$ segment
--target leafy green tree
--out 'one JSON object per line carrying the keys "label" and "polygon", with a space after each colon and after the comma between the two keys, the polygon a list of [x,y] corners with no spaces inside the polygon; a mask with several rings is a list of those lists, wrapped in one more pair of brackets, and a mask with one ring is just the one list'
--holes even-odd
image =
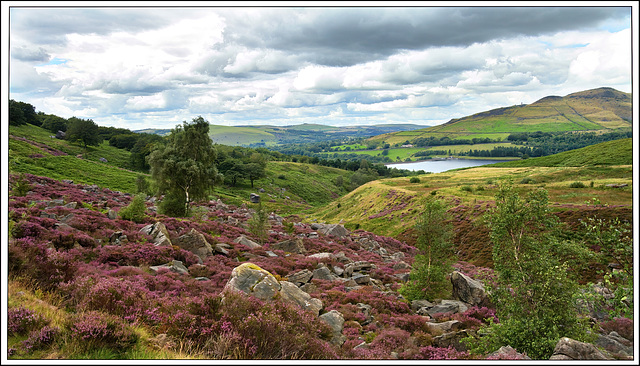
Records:
{"label": "leafy green tree", "polygon": [[126,220],[133,221],[137,223],[141,223],[144,221],[146,209],[145,198],[145,194],[139,194],[134,197],[131,203],[127,206],[123,208],[118,212],[119,216]]}
{"label": "leafy green tree", "polygon": [[28,123],[32,124],[39,125],[39,121],[37,115],[35,111],[35,107],[29,103],[16,101],[12,99],[9,102],[9,124],[13,126],[23,125]]}
{"label": "leafy green tree", "polygon": [[80,141],[86,149],[88,145],[95,146],[99,145],[102,141],[102,139],[98,132],[100,127],[91,119],[86,120],[74,117],[68,119],[66,138],[69,141]]}
{"label": "leafy green tree", "polygon": [[209,123],[201,117],[193,118],[191,124],[185,121],[182,126],[176,126],[167,138],[166,144],[157,146],[149,156],[148,161],[151,168],[151,175],[158,187],[158,193],[166,195],[160,207],[166,214],[177,216],[187,216],[191,202],[207,198],[211,188],[219,178],[215,164],[217,152],[208,134],[209,128]]}
{"label": "leafy green tree", "polygon": [[59,131],[63,131],[63,132],[67,130],[67,120],[61,117],[54,115],[47,115],[43,117],[43,122],[41,127],[53,133],[57,133]]}
{"label": "leafy green tree", "polygon": [[253,234],[258,241],[263,245],[268,237],[268,212],[264,208],[261,203],[258,203],[256,207],[255,212],[252,216],[247,222],[248,227],[248,231]]}
{"label": "leafy green tree", "polygon": [[446,206],[439,200],[431,196],[425,200],[424,210],[415,227],[418,237],[416,245],[420,252],[415,257],[409,280],[400,290],[401,294],[410,300],[444,298],[451,290],[451,284],[447,277],[453,270],[452,264],[455,260],[454,246],[452,241],[453,229]]}
{"label": "leafy green tree", "polygon": [[473,341],[472,350],[484,353],[493,352],[501,346],[509,345],[535,359],[549,359],[558,340],[563,337],[586,341],[586,327],[579,317],[574,297],[578,289],[577,283],[570,270],[573,264],[569,258],[581,257],[582,248],[574,243],[561,241],[559,237],[560,220],[549,211],[547,191],[541,189],[530,192],[523,200],[510,183],[502,184],[496,196],[496,208],[487,215],[493,249],[494,268],[497,274],[496,286],[488,288],[500,323],[492,324],[482,331],[485,335]]}

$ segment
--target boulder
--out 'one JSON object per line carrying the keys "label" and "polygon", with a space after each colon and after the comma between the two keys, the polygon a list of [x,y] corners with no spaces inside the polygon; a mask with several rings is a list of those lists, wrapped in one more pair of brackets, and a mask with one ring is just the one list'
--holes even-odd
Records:
{"label": "boulder", "polygon": [[301,308],[307,311],[311,312],[317,316],[322,308],[323,306],[322,301],[316,298],[312,298],[308,293],[302,290],[294,284],[288,281],[280,281],[281,288],[279,294],[282,299],[296,304]]}
{"label": "boulder", "polygon": [[518,352],[510,346],[503,346],[496,351],[488,355],[485,359],[492,360],[530,360],[532,359],[524,354]]}
{"label": "boulder", "polygon": [[318,229],[316,230],[320,233],[326,236],[328,236],[345,237],[349,235],[349,231],[342,225],[338,224],[330,224],[328,225],[324,225]]}
{"label": "boulder", "polygon": [[605,360],[609,359],[599,350],[592,344],[582,342],[565,337],[563,337],[557,342],[550,360]]}
{"label": "boulder", "polygon": [[612,332],[608,335],[599,335],[595,342],[595,345],[603,349],[613,355],[629,356],[633,356],[633,344],[628,340],[622,337],[616,332]]}
{"label": "boulder", "polygon": [[432,303],[427,300],[413,300],[411,303],[411,309],[415,312],[423,308],[431,308],[436,305]]}
{"label": "boulder", "polygon": [[469,304],[477,306],[485,302],[486,294],[482,283],[471,278],[458,271],[454,271],[451,276],[451,282],[453,286],[453,298]]}
{"label": "boulder", "polygon": [[313,273],[307,269],[302,270],[294,273],[287,276],[288,281],[293,283],[297,285],[297,286],[301,286],[309,282],[313,276]]}
{"label": "boulder", "polygon": [[250,199],[251,203],[260,203],[260,195],[259,195],[255,193],[251,193],[250,195]]}
{"label": "boulder", "polygon": [[107,217],[111,220],[114,220],[118,218],[117,212],[112,209],[109,209],[107,213]]}
{"label": "boulder", "polygon": [[240,291],[263,300],[271,300],[280,292],[281,286],[278,280],[269,272],[252,263],[247,262],[233,269],[229,280],[222,291]]}
{"label": "boulder", "polygon": [[306,253],[306,249],[304,246],[303,240],[300,238],[293,239],[287,240],[277,243],[271,245],[270,248],[274,250],[281,250],[285,252],[291,253],[304,254]]}
{"label": "boulder", "polygon": [[242,235],[241,236],[235,239],[234,242],[235,243],[241,244],[246,246],[251,249],[259,248],[262,246],[261,245],[249,239],[246,236]]}
{"label": "boulder", "polygon": [[340,346],[346,341],[346,336],[342,334],[344,326],[344,317],[338,310],[332,310],[328,312],[323,314],[319,318],[325,321],[331,327],[332,331],[332,337],[330,340],[331,343],[335,345]]}
{"label": "boulder", "polygon": [[171,246],[172,244],[169,238],[169,234],[167,229],[165,225],[160,222],[156,222],[155,224],[151,224],[147,225],[140,230],[140,232],[151,236],[153,242],[155,246]]}
{"label": "boulder", "polygon": [[440,303],[432,307],[427,310],[428,315],[432,317],[437,314],[465,312],[468,308],[463,302],[455,300],[442,300]]}
{"label": "boulder", "polygon": [[425,322],[427,328],[431,334],[440,334],[458,330],[462,328],[462,323],[457,320],[449,320],[451,321],[439,322],[440,323],[432,322]]}
{"label": "boulder", "polygon": [[208,243],[203,234],[199,233],[195,229],[191,229],[188,233],[181,236],[173,240],[173,244],[178,246],[183,249],[191,252],[196,255],[202,260],[206,259],[208,257],[213,255],[213,249],[209,243]]}
{"label": "boulder", "polygon": [[319,253],[313,254],[308,256],[308,258],[312,258],[317,259],[320,261],[331,261],[335,259],[336,259],[335,255],[331,253],[325,252],[321,252],[323,253]]}
{"label": "boulder", "polygon": [[313,278],[316,279],[333,281],[334,280],[338,277],[334,275],[330,269],[324,266],[323,266],[319,268],[318,268],[313,271]]}
{"label": "boulder", "polygon": [[174,261],[161,265],[148,267],[155,272],[163,268],[167,268],[171,271],[182,274],[188,274],[188,269],[184,266],[182,262],[177,260],[172,260]]}

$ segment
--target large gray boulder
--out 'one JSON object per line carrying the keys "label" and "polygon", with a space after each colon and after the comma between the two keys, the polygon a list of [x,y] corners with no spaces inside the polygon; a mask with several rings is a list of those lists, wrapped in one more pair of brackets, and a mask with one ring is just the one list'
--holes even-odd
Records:
{"label": "large gray boulder", "polygon": [[222,291],[240,291],[263,300],[271,300],[280,292],[281,286],[278,280],[269,272],[252,263],[244,263],[233,269],[229,280]]}
{"label": "large gray boulder", "polygon": [[324,225],[317,229],[318,232],[326,236],[345,237],[349,235],[349,231],[342,225],[338,224],[327,224],[329,225]]}
{"label": "large gray boulder", "polygon": [[151,236],[153,244],[156,246],[171,246],[172,244],[169,238],[169,233],[165,225],[160,222],[155,222],[157,223],[147,225],[140,230],[140,232]]}
{"label": "large gray boulder", "polygon": [[173,244],[183,249],[191,252],[199,257],[203,261],[208,257],[213,255],[213,249],[209,243],[208,243],[203,234],[199,233],[195,229],[191,229],[188,233],[181,236],[173,240]]}
{"label": "large gray boulder", "polygon": [[281,250],[289,253],[304,254],[306,253],[306,249],[304,246],[303,240],[300,238],[295,238],[297,239],[292,239],[273,244],[269,247],[273,250]]}
{"label": "large gray boulder", "polygon": [[563,336],[557,343],[552,356],[551,355],[550,360],[606,360],[608,359],[601,351],[597,349],[595,345],[574,340]]}
{"label": "large gray boulder", "polygon": [[486,300],[486,295],[484,287],[482,283],[469,277],[458,271],[454,271],[451,276],[451,282],[453,286],[453,298],[475,306],[483,304]]}
{"label": "large gray boulder", "polygon": [[166,268],[173,272],[179,273],[182,274],[188,274],[188,270],[181,261],[176,260],[172,260],[174,261],[161,265],[148,267],[153,271],[156,272],[163,268]]}
{"label": "large gray boulder", "polygon": [[235,243],[241,244],[246,246],[250,249],[260,248],[262,246],[261,245],[249,239],[246,236],[242,235],[241,236],[235,239],[234,242]]}
{"label": "large gray boulder", "polygon": [[332,331],[332,337],[330,341],[333,345],[341,346],[346,340],[346,335],[342,334],[344,327],[344,323],[345,321],[343,316],[338,310],[332,310],[319,316],[319,318],[325,321],[331,327]]}
{"label": "large gray boulder", "polygon": [[297,304],[301,308],[307,311],[309,311],[317,316],[322,308],[323,306],[322,301],[316,298],[312,298],[308,293],[300,289],[299,287],[292,283],[287,281],[281,281],[280,297],[284,300]]}

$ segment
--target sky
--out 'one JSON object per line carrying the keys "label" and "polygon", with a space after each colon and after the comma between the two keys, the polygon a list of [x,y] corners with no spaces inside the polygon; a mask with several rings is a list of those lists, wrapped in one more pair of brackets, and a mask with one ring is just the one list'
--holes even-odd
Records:
{"label": "sky", "polygon": [[632,93],[632,56],[637,55],[631,40],[637,38],[636,1],[583,2],[589,7],[576,7],[574,2],[499,2],[495,5],[480,7],[459,2],[375,2],[376,6],[363,6],[364,2],[295,2],[296,8],[289,2],[153,2],[2,2],[3,22],[8,29],[3,38],[3,65],[8,62],[8,92],[11,99],[32,104],[38,111],[63,117],[90,118],[99,125],[132,129],[169,128],[201,116],[214,125],[291,125],[310,123],[338,126],[398,123],[433,125],[495,108],[531,103],[550,95],[563,96],[588,89],[607,87]]}

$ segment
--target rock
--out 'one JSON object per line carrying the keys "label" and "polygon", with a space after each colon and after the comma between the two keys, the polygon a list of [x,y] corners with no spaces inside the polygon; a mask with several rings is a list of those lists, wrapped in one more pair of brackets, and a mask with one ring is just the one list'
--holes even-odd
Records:
{"label": "rock", "polygon": [[66,135],[66,132],[59,130],[58,130],[55,136],[55,138],[60,139],[64,139]]}
{"label": "rock", "polygon": [[107,213],[107,217],[111,220],[114,220],[118,218],[117,212],[111,209],[109,209]]}
{"label": "rock", "polygon": [[219,253],[226,256],[229,256],[229,251],[224,246],[220,244],[216,244],[213,248],[214,252]]}
{"label": "rock", "polygon": [[443,348],[447,348],[451,347],[460,352],[463,352],[468,350],[464,342],[462,342],[462,339],[469,337],[472,331],[466,330],[462,330],[460,331],[455,331],[447,332],[439,336],[433,337],[433,342],[434,346]]}
{"label": "rock", "polygon": [[341,346],[346,340],[346,336],[342,334],[344,326],[344,317],[338,310],[332,310],[328,312],[319,316],[319,318],[325,321],[331,327],[332,331],[332,337],[330,341],[333,345]]}
{"label": "rock", "polygon": [[608,335],[599,335],[595,343],[596,346],[600,347],[611,354],[626,356],[633,356],[633,344],[628,340],[620,336],[616,332],[612,332]]}
{"label": "rock", "polygon": [[345,271],[344,273],[345,277],[351,277],[354,272],[366,272],[372,269],[374,269],[377,267],[375,265],[365,261],[359,261],[357,262],[350,263],[346,265],[345,266]]}
{"label": "rock", "polygon": [[281,288],[279,293],[282,299],[288,301],[295,303],[303,309],[311,312],[317,316],[322,308],[323,306],[322,301],[316,298],[312,298],[309,294],[300,289],[299,287],[292,283],[288,281],[280,281]]}
{"label": "rock", "polygon": [[109,242],[115,244],[113,245],[118,245],[122,242],[126,241],[127,240],[127,236],[122,233],[124,232],[120,231],[115,231],[117,232],[112,233],[109,238]]}
{"label": "rock", "polygon": [[393,265],[393,269],[395,270],[410,269],[411,269],[411,265],[403,261],[399,261]]}
{"label": "rock", "polygon": [[213,250],[210,244],[206,240],[203,234],[199,233],[195,229],[191,229],[188,233],[181,236],[173,240],[173,244],[178,246],[181,248],[191,252],[196,255],[202,260],[206,259],[208,257],[213,255]]}
{"label": "rock", "polygon": [[271,249],[276,250],[281,250],[285,252],[291,253],[304,254],[306,253],[306,249],[304,246],[303,240],[299,238],[295,238],[297,239],[292,239],[277,243],[270,246]]}
{"label": "rock", "polygon": [[607,360],[608,358],[592,344],[581,342],[565,337],[564,337],[559,340],[554,349],[553,355],[550,358],[550,360]]}
{"label": "rock", "polygon": [[102,157],[98,159],[100,160],[98,161],[104,162],[102,163],[106,163],[108,162],[106,158]]}
{"label": "rock", "polygon": [[56,199],[49,201],[47,204],[47,208],[55,207],[57,206],[61,206],[64,204],[64,200],[62,199]]}
{"label": "rock", "polygon": [[281,286],[278,280],[269,272],[252,263],[247,262],[240,265],[232,270],[231,277],[222,291],[240,291],[263,300],[271,300],[280,292]]}
{"label": "rock", "polygon": [[628,186],[628,184],[624,183],[620,183],[622,184],[607,184],[606,187],[611,188],[622,188]]}
{"label": "rock", "polygon": [[368,285],[371,283],[371,279],[369,275],[358,273],[354,273],[351,278],[354,281],[359,285]]}
{"label": "rock", "polygon": [[318,253],[311,255],[308,256],[308,258],[312,258],[317,259],[320,261],[330,261],[335,259],[336,258],[334,254],[325,252],[321,253]]}
{"label": "rock", "polygon": [[514,349],[510,346],[502,346],[501,348],[487,356],[486,359],[493,360],[530,360],[532,359],[524,354],[519,353]]}
{"label": "rock", "polygon": [[364,315],[365,320],[360,323],[362,326],[366,325],[370,323],[374,320],[374,318],[371,314],[372,306],[367,304],[361,303],[357,303],[356,306],[360,312]]}
{"label": "rock", "polygon": [[411,309],[415,312],[422,308],[431,308],[435,306],[436,305],[426,300],[413,300],[411,303]]}
{"label": "rock", "polygon": [[252,193],[250,195],[250,202],[253,203],[260,203],[260,196],[258,194]]}
{"label": "rock", "polygon": [[184,274],[188,274],[188,269],[184,266],[182,262],[177,260],[172,260],[174,261],[161,265],[148,267],[155,272],[163,268],[167,268],[172,271],[177,273]]}
{"label": "rock", "polygon": [[486,296],[483,284],[471,278],[458,271],[454,271],[451,276],[451,282],[453,286],[453,298],[469,304],[477,306],[485,302]]}
{"label": "rock", "polygon": [[463,312],[467,310],[467,308],[462,302],[453,300],[444,300],[440,303],[428,309],[427,312],[429,316],[434,317],[436,314],[453,313]]}
{"label": "rock", "polygon": [[349,235],[349,231],[342,225],[338,224],[329,224],[331,225],[326,225],[316,230],[320,233],[327,236],[345,237]]}
{"label": "rock", "polygon": [[309,282],[313,276],[313,273],[307,269],[302,270],[287,276],[288,281],[289,281],[297,285],[297,286],[301,286]]}
{"label": "rock", "polygon": [[165,225],[160,222],[156,222],[155,224],[151,224],[147,225],[140,230],[140,232],[145,234],[151,236],[153,244],[156,246],[171,246],[172,244],[169,238],[169,234],[167,229]]}
{"label": "rock", "polygon": [[323,266],[323,267],[318,268],[313,271],[313,279],[326,280],[332,281],[336,279],[337,278],[328,267]]}
{"label": "rock", "polygon": [[462,327],[462,323],[456,320],[447,321],[438,323],[432,322],[427,322],[425,323],[428,329],[431,334],[440,334],[458,330]]}
{"label": "rock", "polygon": [[262,246],[261,245],[249,239],[246,236],[242,235],[241,236],[235,239],[234,242],[235,243],[241,244],[246,246],[251,249],[259,248]]}
{"label": "rock", "polygon": [[65,208],[76,209],[78,203],[76,202],[71,202],[64,205]]}

